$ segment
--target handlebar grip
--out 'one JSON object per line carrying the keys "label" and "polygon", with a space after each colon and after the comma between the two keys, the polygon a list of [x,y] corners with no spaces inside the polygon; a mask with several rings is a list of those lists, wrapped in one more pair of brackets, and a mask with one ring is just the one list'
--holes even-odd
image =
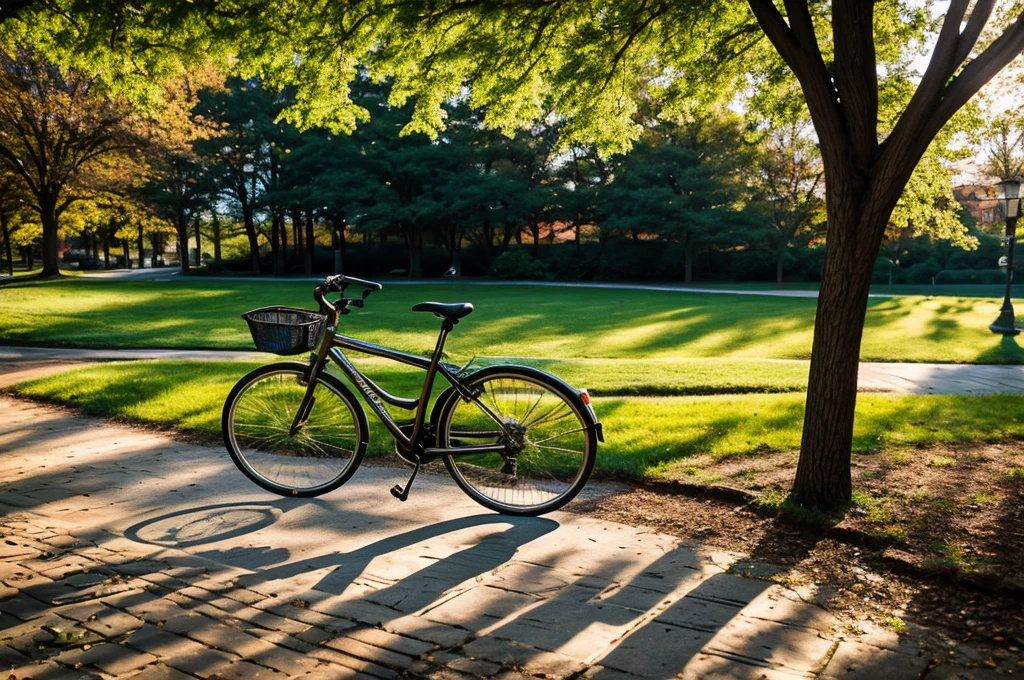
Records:
{"label": "handlebar grip", "polygon": [[371,281],[343,275],[337,275],[335,276],[330,276],[325,279],[325,283],[331,286],[340,286],[355,285],[373,291],[377,291],[382,290],[382,284]]}

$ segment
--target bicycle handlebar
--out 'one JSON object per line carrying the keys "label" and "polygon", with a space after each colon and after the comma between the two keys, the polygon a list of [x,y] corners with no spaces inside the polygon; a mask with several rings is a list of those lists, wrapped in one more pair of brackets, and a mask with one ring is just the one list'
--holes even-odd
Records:
{"label": "bicycle handlebar", "polygon": [[315,287],[313,296],[322,311],[348,313],[343,310],[350,304],[362,307],[362,300],[338,300],[344,304],[339,308],[325,299],[325,293],[335,291],[343,291],[346,286],[353,285],[365,288],[362,297],[366,298],[371,292],[382,290],[383,285],[376,282],[340,275],[326,277],[323,283]]}
{"label": "bicycle handlebar", "polygon": [[[373,291],[378,291],[382,289],[382,284],[375,282],[342,275],[326,277],[324,283],[328,285],[330,288],[339,290],[349,285],[355,285]],[[334,288],[339,285],[341,288]]]}

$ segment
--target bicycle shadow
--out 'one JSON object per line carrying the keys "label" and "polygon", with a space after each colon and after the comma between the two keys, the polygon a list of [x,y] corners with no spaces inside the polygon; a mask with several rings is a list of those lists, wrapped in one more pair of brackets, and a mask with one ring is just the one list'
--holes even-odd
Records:
{"label": "bicycle shadow", "polygon": [[[310,587],[321,599],[342,594],[366,573],[370,564],[379,558],[396,554],[430,540],[473,529],[495,529],[465,537],[466,546],[440,559],[407,558],[403,570],[414,569],[385,587],[375,589],[370,599],[384,606],[405,611],[414,611],[428,605],[449,589],[467,580],[494,570],[510,561],[521,547],[556,530],[560,524],[552,519],[481,514],[442,521],[384,538],[351,551],[322,554],[290,562],[288,549],[264,547],[236,547],[195,552],[196,556],[252,572],[238,578],[237,587],[257,588],[270,582],[288,580],[304,574],[329,570]],[[280,499],[266,502],[233,502],[179,510],[140,522],[123,531],[126,538],[163,547],[185,549],[232,539],[269,527],[290,510],[319,502]],[[388,577],[376,575],[377,583]]]}

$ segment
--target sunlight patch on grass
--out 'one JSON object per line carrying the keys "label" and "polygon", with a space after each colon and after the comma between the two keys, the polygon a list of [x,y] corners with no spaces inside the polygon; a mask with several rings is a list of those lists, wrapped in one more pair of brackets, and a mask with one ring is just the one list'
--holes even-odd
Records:
{"label": "sunlight patch on grass", "polygon": [[[595,410],[603,424],[607,442],[599,449],[597,473],[636,479],[687,474],[699,482],[702,470],[720,461],[794,450],[799,446],[804,406],[803,394],[754,394],[682,397],[603,397],[594,399]],[[244,362],[210,362],[156,361],[98,365],[23,383],[11,389],[17,395],[75,406],[92,415],[107,416],[180,429],[220,441],[220,411],[231,385],[257,365]],[[854,452],[869,455],[893,440],[906,447],[985,440],[997,433],[1003,439],[1024,439],[1024,422],[1005,419],[1005,413],[1019,411],[1024,404],[1024,395],[997,395],[981,397],[940,396],[876,397],[859,401],[854,436]],[[364,363],[369,373],[386,387],[402,394],[414,394],[423,374],[416,371],[386,373],[374,362]],[[385,430],[371,418],[371,456],[391,452],[391,442]],[[911,424],[919,420],[943,423],[943,430]],[[1023,474],[1018,467],[1007,474]]]}
{"label": "sunlight patch on grass", "polygon": [[[453,332],[447,350],[453,362],[463,362],[476,355],[503,355],[542,358],[733,358],[804,359],[809,358],[816,301],[812,299],[702,294],[640,290],[425,284],[386,287],[367,301],[367,307],[343,318],[342,332],[416,353],[430,351],[439,327],[434,316],[409,312],[414,303],[429,299],[473,302],[477,310]],[[95,347],[174,347],[228,349],[251,349],[251,341],[241,314],[253,308],[277,304],[313,308],[310,282],[191,279],[172,282],[102,280],[78,278],[40,282],[11,282],[0,290],[0,342]],[[998,299],[900,297],[869,301],[862,351],[863,360],[1007,363],[1024,363],[1024,351],[1013,338],[995,338],[986,328],[998,311]]]}

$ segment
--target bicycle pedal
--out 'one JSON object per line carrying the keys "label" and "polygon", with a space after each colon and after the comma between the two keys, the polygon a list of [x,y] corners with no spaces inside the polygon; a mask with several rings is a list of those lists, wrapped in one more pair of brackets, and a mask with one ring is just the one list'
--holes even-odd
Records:
{"label": "bicycle pedal", "polygon": [[394,497],[403,502],[407,501],[408,494],[400,485],[396,484],[390,490],[390,492]]}

